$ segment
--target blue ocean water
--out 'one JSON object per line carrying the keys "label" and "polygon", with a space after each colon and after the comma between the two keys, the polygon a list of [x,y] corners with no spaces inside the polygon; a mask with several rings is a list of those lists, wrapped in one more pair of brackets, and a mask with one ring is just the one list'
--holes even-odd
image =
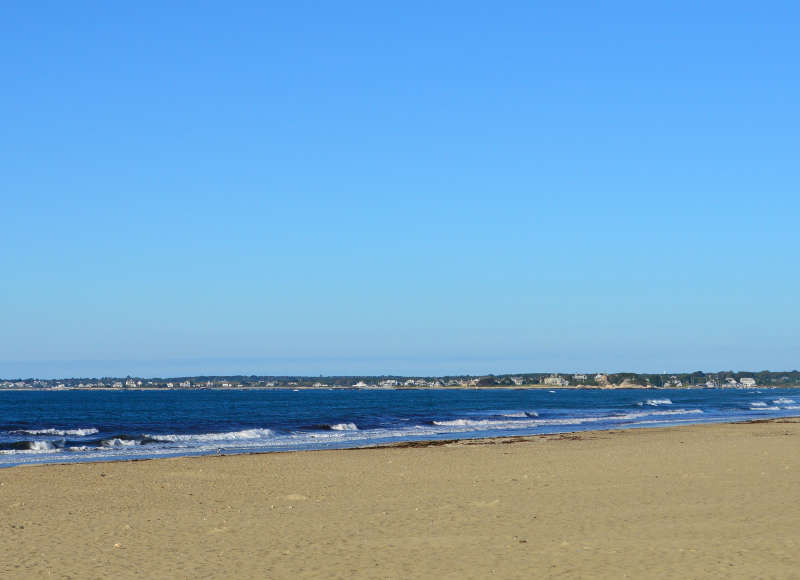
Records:
{"label": "blue ocean water", "polygon": [[399,441],[484,437],[659,426],[707,422],[723,422],[800,415],[800,389],[714,390],[521,390],[507,389],[476,390],[278,390],[73,391],[0,391],[0,467],[33,463],[96,461],[211,454],[357,447]]}

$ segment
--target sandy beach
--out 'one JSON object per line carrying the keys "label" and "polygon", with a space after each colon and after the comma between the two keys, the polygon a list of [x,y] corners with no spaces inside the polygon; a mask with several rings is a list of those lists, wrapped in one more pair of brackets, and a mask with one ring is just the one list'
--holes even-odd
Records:
{"label": "sandy beach", "polygon": [[17,467],[0,470],[0,576],[7,578],[493,578],[791,578],[800,576],[800,419],[783,419],[766,422],[598,432],[335,451],[321,451],[86,464]]}

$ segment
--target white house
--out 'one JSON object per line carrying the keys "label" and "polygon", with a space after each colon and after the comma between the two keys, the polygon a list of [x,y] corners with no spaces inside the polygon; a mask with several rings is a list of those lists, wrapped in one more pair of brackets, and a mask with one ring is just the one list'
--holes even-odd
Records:
{"label": "white house", "polygon": [[740,382],[741,386],[746,387],[752,387],[756,386],[756,380],[753,378],[749,377],[745,377],[740,379]]}
{"label": "white house", "polygon": [[543,380],[543,384],[553,386],[557,386],[564,387],[569,385],[569,381],[563,378],[556,374],[549,376]]}

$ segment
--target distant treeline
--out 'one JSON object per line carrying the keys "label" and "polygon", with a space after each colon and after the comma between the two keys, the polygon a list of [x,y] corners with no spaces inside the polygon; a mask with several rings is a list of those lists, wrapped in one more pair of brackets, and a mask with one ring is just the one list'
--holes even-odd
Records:
{"label": "distant treeline", "polygon": [[191,376],[160,378],[116,377],[92,377],[52,379],[45,380],[33,378],[0,379],[0,386],[32,386],[51,387],[112,386],[116,383],[135,382],[137,387],[164,388],[184,386],[187,382],[194,388],[244,387],[314,387],[350,387],[357,384],[376,385],[396,383],[396,386],[449,386],[464,385],[487,386],[513,386],[550,383],[554,377],[559,377],[571,385],[597,386],[626,384],[659,387],[725,386],[739,382],[743,379],[754,379],[758,386],[800,386],[800,371],[733,371],[652,374],[648,373],[522,373],[491,375],[405,376],[393,375],[311,376],[271,376],[255,375]]}

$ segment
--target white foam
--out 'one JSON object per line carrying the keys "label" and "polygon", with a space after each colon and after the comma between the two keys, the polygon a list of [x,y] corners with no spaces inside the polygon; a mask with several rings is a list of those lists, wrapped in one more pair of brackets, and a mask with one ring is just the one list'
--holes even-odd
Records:
{"label": "white foam", "polygon": [[357,431],[358,427],[354,423],[350,422],[351,423],[342,423],[331,425],[330,428],[335,431]]}
{"label": "white foam", "polygon": [[269,429],[249,429],[240,431],[216,433],[196,434],[169,434],[147,435],[145,436],[151,439],[163,442],[194,442],[217,441],[233,441],[259,439],[273,436],[273,431]]}
{"label": "white foam", "polygon": [[796,401],[792,399],[782,397],[772,401],[772,403],[777,404],[786,404],[784,405],[792,404],[796,403]]}
{"label": "white foam", "polygon": [[636,403],[640,406],[646,405],[649,406],[658,406],[671,405],[673,404],[671,400],[667,398],[660,399],[649,399],[643,402]]}
{"label": "white foam", "polygon": [[580,417],[557,419],[531,419],[527,421],[494,420],[488,419],[469,419],[463,418],[448,420],[433,421],[434,426],[455,428],[466,427],[478,430],[495,429],[533,428],[541,426],[574,425],[579,425],[587,423],[626,421],[651,416],[664,416],[698,414],[704,413],[699,409],[675,409],[677,410],[649,411],[634,412],[610,416]]}
{"label": "white foam", "polygon": [[35,435],[73,436],[86,436],[98,433],[98,429],[94,428],[66,429],[61,429],[47,428],[49,429],[25,430],[19,430],[14,432],[17,433]]}
{"label": "white foam", "polygon": [[133,439],[129,439],[111,438],[113,439],[104,440],[100,443],[102,447],[125,447],[139,445],[140,441]]}
{"label": "white foam", "polygon": [[799,410],[800,408],[800,406],[796,405],[788,405],[790,406],[785,406],[784,409],[789,410]]}
{"label": "white foam", "polygon": [[761,402],[754,402],[750,404],[751,408],[760,408],[767,407],[767,403]]}
{"label": "white foam", "polygon": [[516,412],[502,413],[501,416],[511,418],[525,418],[529,416],[526,412],[519,411],[521,412]]}
{"label": "white foam", "polygon": [[49,441],[30,441],[29,446],[31,451],[50,451],[55,449],[55,446]]}

